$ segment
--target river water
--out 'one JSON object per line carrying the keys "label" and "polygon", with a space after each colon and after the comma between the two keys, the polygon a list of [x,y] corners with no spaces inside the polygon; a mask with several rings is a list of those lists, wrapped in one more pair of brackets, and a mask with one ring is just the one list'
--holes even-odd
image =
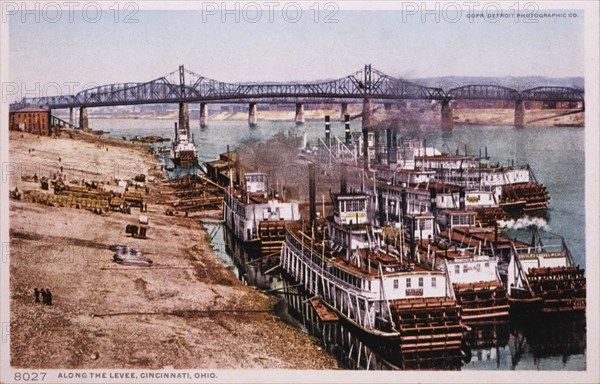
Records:
{"label": "river water", "polygon": [[[433,146],[443,151],[455,152],[457,148],[463,154],[466,147],[469,154],[476,155],[486,147],[492,162],[523,164],[530,164],[538,180],[546,186],[551,198],[547,220],[547,230],[564,237],[572,253],[576,263],[585,267],[585,182],[584,129],[569,127],[527,127],[519,129],[509,126],[456,126],[450,131],[442,131],[436,127],[425,127],[404,131],[399,136],[417,136],[426,140],[428,146]],[[544,324],[509,324],[493,328],[475,329],[471,333],[471,358],[459,369],[490,370],[586,370],[586,321],[561,321]],[[276,134],[303,136],[305,132],[309,142],[324,136],[324,123],[311,121],[299,127],[292,121],[260,121],[256,127],[250,128],[245,121],[210,121],[208,127],[201,129],[197,121],[191,121],[191,131],[198,146],[200,162],[213,160],[229,146],[232,150],[243,143],[267,140]],[[117,138],[154,135],[173,138],[175,120],[133,119],[90,119],[90,127],[110,132],[109,136]],[[214,234],[214,245],[224,261],[238,277],[247,280],[259,279],[261,287],[278,286],[280,282],[261,275],[254,265],[250,268],[237,258],[237,267],[230,247],[226,247],[222,231],[217,229]],[[343,122],[333,121],[331,129],[333,135],[343,138],[344,134]],[[348,368],[369,368],[357,363],[344,361],[341,363]],[[350,128],[354,132],[360,131],[360,121],[353,121]],[[344,352],[336,353],[345,342],[330,351],[338,356],[348,356]],[[526,233],[516,232],[515,236],[530,236]],[[250,279],[246,275],[249,270],[253,274]]]}

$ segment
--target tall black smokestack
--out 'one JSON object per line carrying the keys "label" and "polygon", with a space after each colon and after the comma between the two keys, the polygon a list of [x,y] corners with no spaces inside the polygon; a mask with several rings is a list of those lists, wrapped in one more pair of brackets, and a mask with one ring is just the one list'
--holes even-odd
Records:
{"label": "tall black smokestack", "polygon": [[175,142],[179,141],[178,140],[178,123],[176,122],[174,123],[175,133]]}
{"label": "tall black smokestack", "polygon": [[347,192],[347,165],[344,163],[341,164],[340,175],[340,193],[342,194],[346,194]]}
{"label": "tall black smokestack", "polygon": [[325,117],[325,142],[327,147],[330,148],[331,146],[330,127],[330,117],[331,116],[327,115]]}
{"label": "tall black smokestack", "polygon": [[411,225],[410,232],[411,230],[410,239],[410,258],[414,260],[415,258],[415,223],[416,221],[414,217],[413,216],[413,220],[411,220]]}
{"label": "tall black smokestack", "polygon": [[379,189],[378,194],[378,208],[379,226],[382,227],[385,225],[385,220],[384,203],[382,189]]}
{"label": "tall black smokestack", "polygon": [[405,189],[402,189],[401,192],[401,203],[402,217],[402,221],[404,225],[406,223],[407,207],[407,193]]}
{"label": "tall black smokestack", "polygon": [[350,145],[351,140],[350,123],[350,116],[351,115],[347,114],[343,117],[345,117],[345,143],[347,146]]}
{"label": "tall black smokestack", "polygon": [[459,190],[459,209],[461,210],[465,210],[465,188],[461,186]]}
{"label": "tall black smokestack", "polygon": [[364,166],[364,172],[368,174],[369,168],[369,154],[368,131],[367,127],[362,129],[363,139],[363,154],[364,162],[363,160]]}
{"label": "tall black smokestack", "polygon": [[386,128],[386,135],[387,155],[387,161],[388,167],[391,163],[391,159],[392,137],[392,130],[388,128],[387,130]]}
{"label": "tall black smokestack", "polygon": [[434,216],[438,215],[437,214],[437,205],[436,201],[437,191],[435,187],[431,187],[430,190],[430,194],[431,210],[431,214]]}
{"label": "tall black smokestack", "polygon": [[316,168],[314,163],[309,163],[309,211],[310,225],[311,229],[314,228],[316,221],[316,172],[315,168]]}

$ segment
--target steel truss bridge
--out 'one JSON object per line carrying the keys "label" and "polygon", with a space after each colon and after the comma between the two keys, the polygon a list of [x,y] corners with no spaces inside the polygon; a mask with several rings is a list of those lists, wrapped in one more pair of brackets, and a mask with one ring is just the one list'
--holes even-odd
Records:
{"label": "steel truss bridge", "polygon": [[140,104],[179,103],[192,102],[207,103],[211,102],[226,103],[313,103],[356,102],[368,99],[374,102],[390,102],[402,100],[437,100],[446,103],[452,100],[503,100],[519,102],[526,101],[557,101],[584,102],[584,90],[572,87],[552,86],[541,86],[520,91],[512,88],[488,84],[467,85],[446,90],[434,87],[428,87],[399,78],[392,77],[367,65],[363,69],[343,78],[316,82],[295,83],[227,83],[208,78],[186,69],[181,65],[178,70],[154,80],[142,83],[117,83],[90,88],[73,95],[42,97],[22,99],[21,104],[48,105],[51,109],[85,107],[118,106]]}

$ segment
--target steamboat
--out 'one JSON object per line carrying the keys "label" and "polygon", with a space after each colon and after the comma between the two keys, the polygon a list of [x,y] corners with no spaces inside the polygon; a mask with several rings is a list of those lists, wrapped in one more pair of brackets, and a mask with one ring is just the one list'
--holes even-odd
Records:
{"label": "steamboat", "polygon": [[263,255],[278,254],[285,236],[284,227],[287,222],[296,220],[300,218],[298,203],[294,201],[288,201],[275,190],[269,188],[267,174],[258,172],[244,174],[242,185],[234,185],[230,168],[229,186],[224,192],[224,220],[226,228],[248,249]]}
{"label": "steamboat", "polygon": [[[456,301],[449,277],[445,271],[434,268],[426,268],[405,258],[401,253],[383,241],[382,229],[369,224],[367,205],[368,196],[360,193],[349,193],[342,187],[340,194],[332,194],[333,214],[320,222],[316,220],[314,170],[313,164],[309,167],[310,181],[310,225],[299,221],[291,222],[286,226],[284,243],[281,252],[280,265],[287,276],[302,286],[307,294],[316,297],[343,321],[367,336],[387,345],[393,345],[400,350],[403,363],[408,366],[421,360],[460,360],[462,356],[463,327],[460,314],[460,308]],[[419,231],[415,231],[410,236],[418,236]]]}
{"label": "steamboat", "polygon": [[175,139],[172,145],[172,155],[171,159],[176,167],[187,168],[192,168],[198,165],[198,152],[194,143],[189,141],[189,130],[181,130],[177,128],[177,123],[175,123]]}
{"label": "steamboat", "polygon": [[586,304],[586,280],[584,274],[584,270],[575,264],[565,241],[562,237],[553,237],[541,239],[538,228],[532,227],[532,244],[517,247],[514,243],[508,268],[508,284],[511,312],[518,316],[523,315],[527,316],[545,314],[576,314],[574,315],[585,314]]}
{"label": "steamboat", "polygon": [[[416,243],[417,250],[415,257],[418,262],[446,271],[449,276],[457,301],[461,308],[462,321],[466,323],[506,321],[509,315],[509,307],[507,291],[502,282],[499,270],[499,257],[488,253],[482,249],[481,242],[467,245],[459,244],[451,239],[442,237],[436,230],[437,226],[434,216],[430,214],[408,215],[406,219],[408,228],[420,228],[419,239]],[[472,211],[454,211],[447,213],[446,218],[448,229],[447,233],[464,228],[475,227],[476,223],[476,213]]]}
{"label": "steamboat", "polygon": [[479,220],[489,224],[498,219],[504,219],[507,215],[514,217],[525,215],[543,215],[548,208],[549,196],[545,186],[537,180],[533,171],[529,165],[517,166],[509,161],[507,165],[492,164],[485,148],[485,155],[480,149],[479,156],[469,155],[466,146],[462,155],[457,148],[455,154],[446,153],[427,145],[425,140],[412,137],[398,137],[395,129],[386,129],[387,140],[384,145],[381,139],[381,132],[371,132],[367,131],[351,133],[347,115],[345,141],[331,136],[326,115],[325,141],[320,140],[322,146],[305,153],[306,157],[315,161],[325,161],[357,167],[359,159],[363,159],[366,168],[374,174],[373,183],[364,185],[364,190],[373,196],[383,190],[383,194],[396,201],[395,208],[399,206],[400,189],[405,189],[408,193],[409,204],[421,205],[428,204],[430,185],[437,186],[437,206],[442,209],[457,209],[460,189],[469,209],[479,210]]}

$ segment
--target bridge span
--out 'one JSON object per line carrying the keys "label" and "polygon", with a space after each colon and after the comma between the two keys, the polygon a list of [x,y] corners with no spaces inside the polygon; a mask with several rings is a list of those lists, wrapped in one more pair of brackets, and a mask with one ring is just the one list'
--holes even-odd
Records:
{"label": "bridge span", "polygon": [[453,126],[451,102],[455,100],[501,100],[514,102],[515,108],[514,126],[523,127],[525,119],[525,101],[577,102],[584,108],[584,90],[570,87],[542,86],[519,91],[515,89],[492,84],[473,84],[445,90],[437,87],[429,87],[399,78],[392,77],[368,65],[352,74],[338,79],[303,83],[227,83],[208,78],[186,69],[181,64],[178,70],[167,75],[144,83],[117,83],[90,88],[73,95],[25,98],[19,104],[47,105],[52,109],[69,108],[69,125],[75,126],[73,108],[79,108],[79,128],[88,129],[87,108],[93,107],[175,103],[179,104],[179,126],[189,129],[189,103],[200,103],[200,127],[207,126],[208,103],[247,103],[249,107],[248,122],[251,126],[256,124],[256,103],[291,103],[296,105],[295,121],[300,124],[304,122],[304,103],[340,103],[342,117],[347,114],[349,103],[363,103],[363,126],[368,129],[373,126],[373,103],[382,103],[388,107],[403,100],[426,100],[437,101],[441,107],[441,127],[447,129]]}

